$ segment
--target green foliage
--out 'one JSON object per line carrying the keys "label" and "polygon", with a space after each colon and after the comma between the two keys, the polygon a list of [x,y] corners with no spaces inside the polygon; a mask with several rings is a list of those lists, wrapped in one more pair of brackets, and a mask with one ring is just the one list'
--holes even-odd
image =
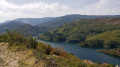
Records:
{"label": "green foliage", "polygon": [[108,44],[110,47],[111,48],[115,48],[119,46],[120,46],[120,42],[116,41],[112,41],[108,42]]}
{"label": "green foliage", "polygon": [[85,42],[80,43],[80,46],[89,47],[87,46],[92,47],[103,47],[103,42],[105,41],[97,39],[92,39],[94,40],[90,40]]}
{"label": "green foliage", "polygon": [[[70,23],[64,24],[64,25],[54,30],[39,36],[38,38],[40,39],[52,41],[61,41],[73,43],[79,43],[84,41],[89,38],[105,32],[110,31],[116,30],[120,29],[119,20],[120,18],[100,18],[102,19],[98,19],[84,20],[77,21]],[[100,38],[99,40],[101,40]]]}
{"label": "green foliage", "polygon": [[53,49],[50,45],[42,44],[44,43],[39,42],[37,48],[39,51],[45,54],[49,55],[50,53]]}
{"label": "green foliage", "polygon": [[68,54],[66,52],[62,51],[62,47],[61,49],[57,48],[54,48],[49,45],[44,44],[40,42],[38,42],[37,49],[38,50],[42,53],[49,55],[57,55],[62,57],[66,57]]}
{"label": "green foliage", "polygon": [[15,31],[11,32],[8,30],[7,31],[7,35],[6,33],[7,38],[6,39],[9,43],[11,45],[16,45],[16,46],[25,44],[26,39],[22,36],[24,35],[19,34]]}
{"label": "green foliage", "polygon": [[15,31],[11,32],[12,31],[7,30],[7,34],[4,34],[0,36],[0,40],[4,42],[8,42],[10,45],[9,46],[15,45],[16,46],[27,46],[27,48],[31,48],[36,49],[37,45],[37,40],[31,37],[24,37],[24,36],[20,34]]}
{"label": "green foliage", "polygon": [[[98,40],[103,40],[104,41],[102,45],[105,47],[116,48],[114,47],[119,47],[120,45],[120,39],[119,34],[120,36],[120,30],[113,30],[115,31],[110,31],[97,35],[86,39],[86,43],[88,41],[95,40],[100,39]],[[96,45],[97,45],[97,44],[96,43]]]}
{"label": "green foliage", "polygon": [[36,49],[37,48],[37,44],[38,42],[36,41],[38,40],[32,37],[28,37],[27,44],[28,42],[27,48],[32,48]]}
{"label": "green foliage", "polygon": [[120,57],[120,48],[115,48],[117,49],[111,49],[103,50],[99,50],[99,52],[100,52],[114,56],[116,56]]}
{"label": "green foliage", "polygon": [[38,60],[45,60],[46,56],[45,57],[44,52],[43,54],[40,50],[36,49],[37,50],[33,50],[35,51],[33,52],[35,56]]}
{"label": "green foliage", "polygon": [[[16,31],[23,34],[25,36],[36,36],[36,35],[44,33],[49,31],[49,28],[45,26],[40,26],[40,27],[29,25],[31,24],[25,24],[20,26],[14,29],[16,30]],[[26,31],[27,31],[27,32],[26,33]]]}
{"label": "green foliage", "polygon": [[4,41],[2,42],[8,42],[7,36],[8,37],[7,35],[3,34],[4,35],[0,36],[0,42]]}

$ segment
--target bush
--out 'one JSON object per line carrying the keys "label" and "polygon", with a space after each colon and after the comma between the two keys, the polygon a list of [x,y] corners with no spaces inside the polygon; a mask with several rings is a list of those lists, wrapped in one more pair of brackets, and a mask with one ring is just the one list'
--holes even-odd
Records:
{"label": "bush", "polygon": [[60,53],[60,57],[61,56],[66,58],[67,57],[67,53],[63,51],[61,51]]}
{"label": "bush", "polygon": [[60,55],[60,51],[57,49],[55,49],[50,52],[51,55],[55,54],[56,55]]}

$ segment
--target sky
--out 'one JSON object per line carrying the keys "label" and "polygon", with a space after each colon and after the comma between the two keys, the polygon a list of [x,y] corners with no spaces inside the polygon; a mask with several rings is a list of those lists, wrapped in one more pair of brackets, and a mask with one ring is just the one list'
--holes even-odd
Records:
{"label": "sky", "polygon": [[14,19],[19,18],[35,18],[50,17],[54,17],[61,16],[69,14],[73,14],[90,15],[120,15],[120,0],[0,0],[0,23],[5,21]]}

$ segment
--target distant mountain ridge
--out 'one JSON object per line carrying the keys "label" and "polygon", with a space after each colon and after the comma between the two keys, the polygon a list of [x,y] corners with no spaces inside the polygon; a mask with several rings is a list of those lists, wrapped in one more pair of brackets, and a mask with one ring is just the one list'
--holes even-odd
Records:
{"label": "distant mountain ridge", "polygon": [[120,15],[81,15],[77,14],[73,14],[71,15],[67,15],[59,17],[54,18],[50,20],[46,21],[43,23],[38,24],[37,26],[47,26],[56,27],[62,25],[66,23],[69,23],[77,20],[88,19],[94,19],[99,18],[112,17],[120,17]]}
{"label": "distant mountain ridge", "polygon": [[[12,30],[17,29],[17,31],[21,30],[19,31],[23,32],[23,30],[25,34],[25,30],[27,31],[31,31],[29,30],[33,31],[33,28],[35,30],[34,32],[35,33],[31,32],[32,35],[34,35],[34,33],[37,35],[40,34],[51,31],[51,30],[56,29],[56,28],[61,26],[67,23],[69,23],[73,22],[77,20],[90,19],[102,18],[109,17],[120,17],[120,15],[86,15],[72,14],[73,15],[68,15],[57,17],[52,17],[38,18],[20,18],[13,20],[7,21],[1,24],[0,25],[0,34],[4,32],[5,32],[6,29]],[[30,24],[31,25],[26,25],[26,24]],[[40,32],[38,32],[36,33],[36,31],[38,31]],[[29,27],[24,27],[26,26],[27,26]],[[22,28],[26,28],[24,29]],[[36,30],[35,29],[38,29]]]}
{"label": "distant mountain ridge", "polygon": [[20,18],[13,20],[15,21],[19,21],[29,24],[34,25],[34,26],[41,23],[45,22],[45,21],[53,19],[52,17],[46,17],[44,18]]}
{"label": "distant mountain ridge", "polygon": [[72,22],[77,20],[88,19],[102,18],[109,17],[120,17],[120,15],[85,15],[73,14],[69,14],[71,15],[67,15],[58,17],[51,17],[37,18],[20,18],[8,21],[3,22],[3,24],[8,23],[12,21],[16,21],[25,23],[30,24],[36,26],[49,26],[50,25],[55,26],[59,26],[66,23]]}

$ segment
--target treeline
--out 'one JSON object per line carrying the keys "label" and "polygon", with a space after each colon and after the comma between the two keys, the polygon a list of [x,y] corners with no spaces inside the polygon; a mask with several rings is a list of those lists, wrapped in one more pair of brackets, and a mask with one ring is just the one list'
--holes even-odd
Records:
{"label": "treeline", "polygon": [[120,57],[120,48],[115,48],[117,49],[112,49],[102,50],[98,50],[98,52],[100,52],[110,55]]}
{"label": "treeline", "polygon": [[5,42],[9,43],[9,46],[19,46],[26,47],[28,49],[35,49],[41,51],[46,54],[51,55],[49,54],[53,54],[57,55],[62,56],[62,53],[67,55],[67,53],[63,51],[61,51],[58,49],[53,48],[49,45],[43,44],[45,43],[38,42],[38,40],[37,39],[32,37],[33,36],[28,37],[24,37],[24,36],[20,34],[15,31],[12,31],[12,32],[8,30],[7,29],[7,34],[4,34],[0,36],[0,42]]}
{"label": "treeline", "polygon": [[0,36],[0,40],[1,42],[5,42],[9,43],[9,46],[14,46],[12,45],[17,46],[27,46],[25,47],[32,49],[30,48],[35,49],[37,48],[37,42],[38,44],[37,40],[31,37],[24,37],[23,35],[19,34],[15,31],[12,31],[12,32],[8,30],[7,29],[7,34],[4,34]]}
{"label": "treeline", "polygon": [[[88,41],[86,41],[88,38],[93,37],[99,34],[101,34],[105,32],[116,30],[119,30],[120,28],[120,18],[102,18],[98,19],[84,20],[77,21],[70,23],[68,23],[62,26],[57,29],[44,34],[39,36],[38,38],[43,40],[56,41],[60,41],[74,43],[80,43],[82,47],[83,46],[87,46],[91,47],[89,46],[99,47],[99,46],[103,47],[105,46],[104,44],[104,40],[98,39],[97,40],[95,39]],[[112,43],[111,42],[113,43],[114,40],[112,40],[112,41],[108,43]],[[110,36],[111,38],[113,37],[111,36]]]}
{"label": "treeline", "polygon": [[[44,67],[50,67],[48,66],[57,67],[112,67],[115,65],[109,64],[104,64],[94,63],[90,64],[92,63],[87,63],[72,55],[65,52],[61,49],[59,47],[59,49],[51,47],[50,45],[42,43],[37,41],[38,40],[32,37],[24,37],[23,35],[19,34],[18,33],[14,31],[12,32],[7,30],[7,33],[0,36],[0,42],[4,42],[9,43],[9,48],[12,49],[16,49],[16,51],[24,51],[25,49],[30,50],[31,50],[33,54],[31,55],[36,57],[36,61],[35,64],[38,64],[39,67],[39,62],[40,64],[42,60],[44,63]],[[22,67],[26,66],[24,65],[22,65],[26,63],[24,62],[21,63]],[[13,47],[15,48],[12,48]]]}

